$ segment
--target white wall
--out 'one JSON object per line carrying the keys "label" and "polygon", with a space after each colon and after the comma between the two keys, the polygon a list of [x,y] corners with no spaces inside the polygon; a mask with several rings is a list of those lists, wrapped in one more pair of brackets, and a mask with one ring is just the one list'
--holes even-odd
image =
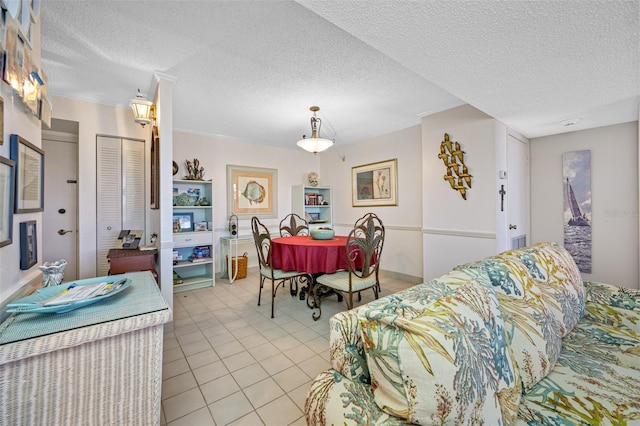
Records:
{"label": "white wall", "polygon": [[[42,213],[24,213],[13,215],[13,221],[12,244],[0,248],[0,304],[8,301],[9,297],[31,282],[41,280],[41,273],[36,265],[25,271],[20,270],[20,235],[19,230],[20,222],[36,220],[38,241],[37,247],[38,259],[41,260],[42,250]],[[31,112],[27,112],[25,106],[19,98],[7,84],[0,82],[0,94],[4,101],[4,128],[3,138],[4,142],[0,147],[0,156],[10,159],[10,134],[17,134],[38,147],[42,147],[41,139],[40,122]],[[38,19],[32,26],[32,60],[35,67],[40,65],[40,20]]]}
{"label": "white wall", "polygon": [[[0,304],[30,281],[37,279],[42,274],[36,265],[25,271],[20,270],[20,222],[36,220],[38,241],[37,248],[38,258],[41,262],[42,250],[42,213],[22,213],[13,215],[13,223],[12,244],[0,248]],[[10,159],[10,134],[17,134],[38,147],[42,147],[41,139],[40,124],[39,120],[30,113],[25,112],[25,106],[6,84],[0,82],[1,94],[4,100],[4,143],[0,147],[0,156]]]}
{"label": "white wall", "polygon": [[[342,146],[338,143],[333,148],[320,154],[321,167],[319,171],[321,185],[328,185],[333,188],[334,222],[337,232],[344,234],[350,230],[357,219],[369,212],[377,214],[385,225],[386,234],[381,269],[405,275],[417,282],[422,280],[422,251],[421,222],[422,198],[421,177],[422,173],[421,156],[421,126],[414,126],[409,128],[366,140],[359,143]],[[352,207],[351,184],[351,167],[388,160],[397,158],[398,184],[398,206],[360,207]]]}
{"label": "white wall", "polygon": [[638,122],[624,124],[531,139],[531,226],[532,242],[553,241],[563,244],[563,202],[562,153],[571,151],[591,150],[592,228],[592,274],[582,274],[585,280],[599,281],[632,288],[639,288],[638,260],[639,256],[638,241],[639,224],[638,209]]}
{"label": "white wall", "polygon": [[[423,276],[425,281],[444,274],[456,265],[495,254],[497,245],[496,240],[496,142],[505,136],[497,137],[497,132],[500,128],[492,117],[468,105],[463,105],[452,109],[427,116],[422,119],[422,183],[423,203],[422,210],[424,263]],[[472,188],[468,191],[466,200],[444,180],[446,169],[442,160],[438,157],[445,132],[449,134],[451,141],[458,141],[465,152],[465,162],[472,177]]]}
{"label": "white wall", "polygon": [[[130,109],[102,105],[61,97],[53,97],[53,118],[75,121],[79,123],[79,159],[78,180],[79,208],[78,232],[79,244],[78,248],[79,258],[78,267],[79,278],[86,278],[95,276],[96,268],[96,134],[147,140],[147,159],[148,155],[151,127],[147,125],[143,128],[134,122]],[[147,205],[149,205],[150,196],[148,190],[149,186],[147,183]],[[149,170],[145,172],[148,182]],[[150,161],[145,161],[148,167]]]}

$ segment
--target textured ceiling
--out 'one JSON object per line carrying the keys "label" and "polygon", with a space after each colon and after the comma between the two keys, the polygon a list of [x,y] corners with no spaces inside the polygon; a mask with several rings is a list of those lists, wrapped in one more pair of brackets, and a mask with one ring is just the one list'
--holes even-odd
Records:
{"label": "textured ceiling", "polygon": [[[48,73],[51,94],[126,107],[138,88],[152,96],[153,74],[157,71],[177,78],[174,90],[174,128],[193,132],[231,136],[294,149],[301,134],[309,134],[310,105],[320,105],[324,137],[335,137],[337,144],[347,144],[418,124],[420,116],[467,102],[529,137],[539,136],[636,120],[640,95],[640,0],[626,1],[390,1],[125,1],[77,1],[47,0],[42,2],[42,67]],[[582,118],[576,126],[562,127],[561,120]]]}

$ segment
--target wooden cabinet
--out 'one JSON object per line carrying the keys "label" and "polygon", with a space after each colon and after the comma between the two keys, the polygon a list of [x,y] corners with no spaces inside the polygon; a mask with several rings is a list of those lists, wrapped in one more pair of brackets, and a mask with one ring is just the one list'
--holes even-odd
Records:
{"label": "wooden cabinet", "polygon": [[174,230],[173,237],[174,247],[173,252],[174,292],[183,291],[215,285],[215,273],[214,262],[215,256],[213,240],[213,209],[212,202],[213,198],[211,181],[185,180],[173,180],[173,210]]}
{"label": "wooden cabinet", "polygon": [[315,187],[302,185],[296,185],[292,187],[292,212],[306,219],[309,223],[310,227],[314,227],[318,226],[329,227],[333,227],[333,222],[332,210],[333,204],[331,187],[325,186],[319,186]]}

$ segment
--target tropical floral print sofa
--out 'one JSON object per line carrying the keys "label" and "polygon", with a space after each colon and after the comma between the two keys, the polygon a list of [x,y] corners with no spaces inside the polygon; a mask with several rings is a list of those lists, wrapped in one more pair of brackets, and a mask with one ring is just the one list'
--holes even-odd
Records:
{"label": "tropical floral print sofa", "polygon": [[460,424],[507,425],[640,424],[640,292],[595,282],[583,282],[575,262],[564,248],[553,243],[541,243],[460,266],[441,277],[334,316],[330,320],[330,348],[332,368],[314,378],[306,400],[305,413],[308,425],[366,424],[393,425],[412,423],[427,425]]}

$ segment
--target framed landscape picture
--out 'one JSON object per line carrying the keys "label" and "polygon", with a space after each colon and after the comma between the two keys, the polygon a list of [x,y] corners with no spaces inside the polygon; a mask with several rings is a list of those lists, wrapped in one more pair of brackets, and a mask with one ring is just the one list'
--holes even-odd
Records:
{"label": "framed landscape picture", "polygon": [[352,167],[352,206],[357,207],[380,206],[391,206],[398,205],[397,198],[397,159],[393,159],[380,162],[367,164],[359,166]]}
{"label": "framed landscape picture", "polygon": [[228,217],[234,214],[241,218],[251,218],[252,216],[269,217],[276,217],[278,212],[277,207],[277,169],[247,167],[243,166],[227,165],[227,203]]}

